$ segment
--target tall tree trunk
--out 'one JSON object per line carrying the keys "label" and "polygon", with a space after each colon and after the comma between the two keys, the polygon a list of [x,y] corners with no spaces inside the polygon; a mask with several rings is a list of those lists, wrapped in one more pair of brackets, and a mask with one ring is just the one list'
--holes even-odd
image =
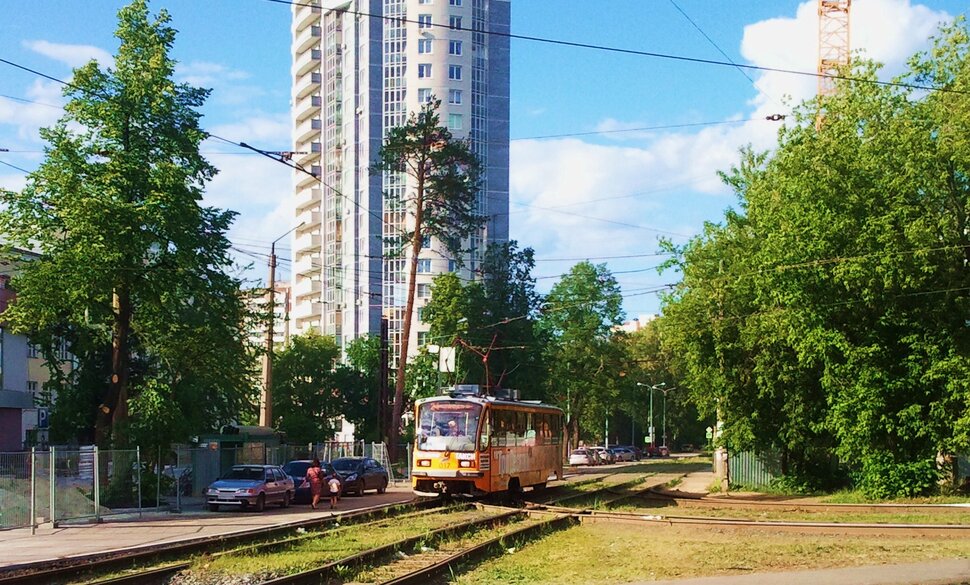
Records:
{"label": "tall tree trunk", "polygon": [[128,410],[129,354],[129,339],[132,313],[131,308],[130,292],[126,286],[121,286],[114,291],[113,299],[114,321],[112,339],[111,374],[111,394],[114,398],[114,404],[109,404],[112,410],[111,424],[113,442],[117,445],[123,444],[125,440],[125,427],[128,417]]}
{"label": "tall tree trunk", "polygon": [[416,278],[419,255],[422,245],[422,230],[425,176],[424,171],[424,161],[420,161],[422,171],[417,176],[415,220],[414,231],[411,244],[411,254],[408,283],[408,293],[402,327],[400,348],[395,383],[395,392],[389,431],[390,440],[389,455],[392,460],[396,460],[400,433],[400,422],[403,409],[403,397],[405,385],[406,368],[410,334],[414,304],[416,284]]}

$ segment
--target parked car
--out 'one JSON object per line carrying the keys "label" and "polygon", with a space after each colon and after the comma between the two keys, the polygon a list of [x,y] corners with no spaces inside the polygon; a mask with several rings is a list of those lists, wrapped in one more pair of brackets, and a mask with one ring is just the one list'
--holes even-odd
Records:
{"label": "parked car", "polygon": [[373,489],[379,493],[384,494],[389,483],[389,476],[385,468],[374,459],[358,457],[345,457],[332,460],[333,467],[341,477],[343,481],[343,493],[353,493],[359,496],[366,490]]}
{"label": "parked car", "polygon": [[595,465],[598,463],[596,455],[584,448],[573,450],[569,457],[569,465]]}
{"label": "parked car", "polygon": [[590,449],[596,451],[601,461],[604,463],[610,464],[615,463],[615,458],[613,454],[607,448],[600,446],[595,447],[591,447]]}
{"label": "parked car", "polygon": [[[310,491],[310,486],[306,479],[306,474],[311,464],[311,460],[294,460],[286,463],[283,467],[283,471],[293,480],[295,488],[293,500],[293,503],[310,503],[312,499]],[[335,471],[331,463],[322,460],[321,467],[326,477],[334,475]],[[324,487],[321,493],[324,498],[329,497],[329,488]],[[341,481],[341,496],[343,492],[343,482],[339,474],[337,474],[338,480]]]}
{"label": "parked car", "polygon": [[221,506],[232,506],[244,509],[252,507],[261,513],[267,503],[279,503],[281,507],[288,507],[291,503],[294,491],[294,482],[278,465],[235,465],[218,480],[209,485],[206,491],[207,505],[211,511],[218,511]]}
{"label": "parked car", "polygon": [[631,449],[623,447],[615,447],[610,450],[612,450],[617,461],[630,462],[635,460],[635,454]]}
{"label": "parked car", "polygon": [[657,447],[658,452],[660,457],[667,457],[671,454],[670,453],[669,447],[665,445],[662,445]]}

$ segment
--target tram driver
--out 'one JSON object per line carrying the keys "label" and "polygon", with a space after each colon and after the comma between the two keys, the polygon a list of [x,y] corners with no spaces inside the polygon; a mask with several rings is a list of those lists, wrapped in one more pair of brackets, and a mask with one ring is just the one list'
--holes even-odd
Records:
{"label": "tram driver", "polygon": [[448,427],[448,436],[454,437],[463,436],[465,435],[459,428],[455,420],[451,420],[447,423]]}

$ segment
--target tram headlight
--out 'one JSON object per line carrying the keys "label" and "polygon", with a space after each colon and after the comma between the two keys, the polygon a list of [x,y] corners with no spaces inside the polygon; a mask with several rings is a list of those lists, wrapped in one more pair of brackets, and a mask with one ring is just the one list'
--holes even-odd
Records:
{"label": "tram headlight", "polygon": [[431,465],[431,460],[429,459],[419,459],[416,464],[420,467],[430,467]]}
{"label": "tram headlight", "polygon": [[471,461],[466,460],[462,460],[460,461],[459,462],[459,467],[464,468],[469,468],[473,466],[473,462]]}

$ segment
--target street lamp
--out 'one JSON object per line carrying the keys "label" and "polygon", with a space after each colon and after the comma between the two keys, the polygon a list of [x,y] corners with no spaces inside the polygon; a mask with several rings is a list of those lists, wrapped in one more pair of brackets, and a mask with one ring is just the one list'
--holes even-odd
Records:
{"label": "street lamp", "polygon": [[663,402],[663,408],[662,431],[662,439],[663,441],[662,446],[667,448],[666,437],[667,439],[666,430],[666,401],[667,393],[672,390],[676,390],[676,387],[669,388],[661,388],[664,397]]}
{"label": "street lamp", "polygon": [[653,421],[653,391],[657,389],[662,389],[667,385],[663,382],[655,385],[650,385],[645,383],[637,382],[637,386],[648,387],[650,388],[650,398],[649,421],[649,426],[650,446],[655,448],[655,437]]}

